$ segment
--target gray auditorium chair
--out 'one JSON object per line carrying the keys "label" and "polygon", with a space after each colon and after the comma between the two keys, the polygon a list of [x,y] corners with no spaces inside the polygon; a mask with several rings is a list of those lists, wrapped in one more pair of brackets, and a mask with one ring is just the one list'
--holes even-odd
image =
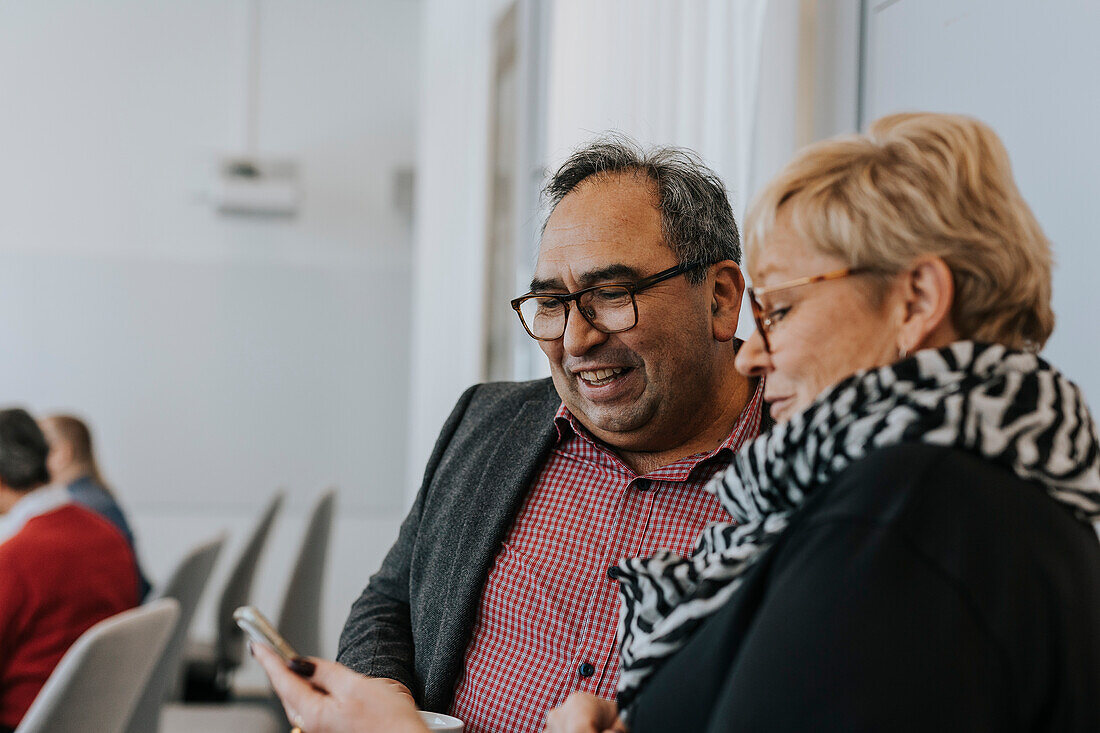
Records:
{"label": "gray auditorium chair", "polygon": [[128,733],[154,733],[158,730],[161,706],[167,700],[177,696],[185,643],[193,615],[209,578],[218,554],[224,544],[225,536],[221,535],[213,540],[194,548],[179,563],[163,585],[157,586],[151,594],[151,600],[162,598],[174,598],[179,604],[179,620],[153,672],[148,685],[138,703],[128,726]]}
{"label": "gray auditorium chair", "polygon": [[162,599],[111,617],[93,626],[76,641],[56,667],[18,727],[15,733],[123,733],[139,697],[142,693],[177,621],[179,608],[175,599]]}
{"label": "gray auditorium chair", "polygon": [[323,656],[320,639],[321,615],[321,601],[332,527],[336,490],[332,489],[323,494],[315,505],[303,536],[297,558],[289,579],[277,624],[278,629],[296,651],[303,656]]}
{"label": "gray auditorium chair", "polygon": [[[301,655],[320,655],[320,603],[330,541],[336,491],[330,490],[321,496],[314,506],[303,535],[295,563],[291,571],[277,625],[281,633]],[[200,730],[206,733],[283,733],[288,726],[280,707],[274,700],[257,700],[216,704],[169,704],[163,708],[159,733],[187,733]]]}
{"label": "gray auditorium chair", "polygon": [[249,603],[254,575],[275,518],[283,502],[283,492],[275,493],[247,540],[221,592],[216,611],[216,637],[213,644],[189,643],[185,655],[186,678],[184,699],[192,702],[223,701],[229,698],[232,673],[242,664],[244,652],[243,634],[231,617],[236,608]]}

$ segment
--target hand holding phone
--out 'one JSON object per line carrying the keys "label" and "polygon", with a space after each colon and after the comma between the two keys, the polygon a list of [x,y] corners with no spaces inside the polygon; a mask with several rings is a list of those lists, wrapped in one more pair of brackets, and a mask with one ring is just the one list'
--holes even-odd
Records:
{"label": "hand holding phone", "polygon": [[303,677],[311,677],[315,670],[315,665],[298,654],[259,610],[252,606],[241,606],[234,611],[233,617],[238,626],[247,633],[252,641],[264,644],[273,650],[290,670]]}

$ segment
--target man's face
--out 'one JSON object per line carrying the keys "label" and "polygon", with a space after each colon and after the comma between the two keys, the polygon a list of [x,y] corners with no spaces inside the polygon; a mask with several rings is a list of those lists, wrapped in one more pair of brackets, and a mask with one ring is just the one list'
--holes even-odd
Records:
{"label": "man's face", "polygon": [[[617,449],[654,452],[678,445],[699,426],[700,416],[711,413],[707,406],[719,351],[711,328],[711,279],[692,286],[682,274],[636,294],[638,321],[634,329],[609,335],[592,328],[571,303],[565,333],[558,340],[538,342],[548,358],[556,389],[569,411],[599,439]],[[599,284],[636,281],[679,264],[675,253],[664,243],[655,183],[632,175],[616,175],[587,180],[560,202],[548,220],[542,239],[532,287],[533,292],[566,293]]]}

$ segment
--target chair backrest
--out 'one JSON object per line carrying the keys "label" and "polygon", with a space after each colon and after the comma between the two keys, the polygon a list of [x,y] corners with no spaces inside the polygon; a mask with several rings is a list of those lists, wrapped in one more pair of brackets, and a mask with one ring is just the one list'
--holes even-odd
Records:
{"label": "chair backrest", "polygon": [[154,733],[158,730],[161,704],[176,693],[183,660],[183,652],[192,618],[211,573],[216,559],[226,537],[222,535],[191,550],[179,563],[163,585],[154,588],[151,600],[162,598],[174,598],[179,604],[179,620],[134,711],[127,729],[130,733]]}
{"label": "chair backrest", "polygon": [[320,647],[320,623],[323,583],[330,540],[336,490],[332,489],[322,495],[315,505],[301,543],[297,559],[289,579],[278,621],[278,630],[299,653],[308,656],[320,656],[324,652]]}
{"label": "chair backrest", "polygon": [[111,617],[93,626],[76,641],[56,667],[18,727],[15,733],[122,733],[178,618],[179,605],[174,599],[162,599]]}
{"label": "chair backrest", "polygon": [[254,574],[275,518],[282,505],[284,497],[283,492],[278,491],[274,495],[247,540],[223,588],[217,607],[216,651],[218,667],[224,671],[236,669],[243,661],[244,647],[243,634],[233,619],[233,613],[238,607],[249,603]]}

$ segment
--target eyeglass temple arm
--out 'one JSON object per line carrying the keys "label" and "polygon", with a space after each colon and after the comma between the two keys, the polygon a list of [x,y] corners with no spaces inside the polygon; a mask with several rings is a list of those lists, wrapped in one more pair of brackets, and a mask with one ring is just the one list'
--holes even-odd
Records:
{"label": "eyeglass temple arm", "polygon": [[861,272],[866,268],[846,268],[818,275],[809,276],[782,283],[774,286],[758,288],[751,288],[754,295],[759,296],[808,284],[836,279],[838,279]]}

